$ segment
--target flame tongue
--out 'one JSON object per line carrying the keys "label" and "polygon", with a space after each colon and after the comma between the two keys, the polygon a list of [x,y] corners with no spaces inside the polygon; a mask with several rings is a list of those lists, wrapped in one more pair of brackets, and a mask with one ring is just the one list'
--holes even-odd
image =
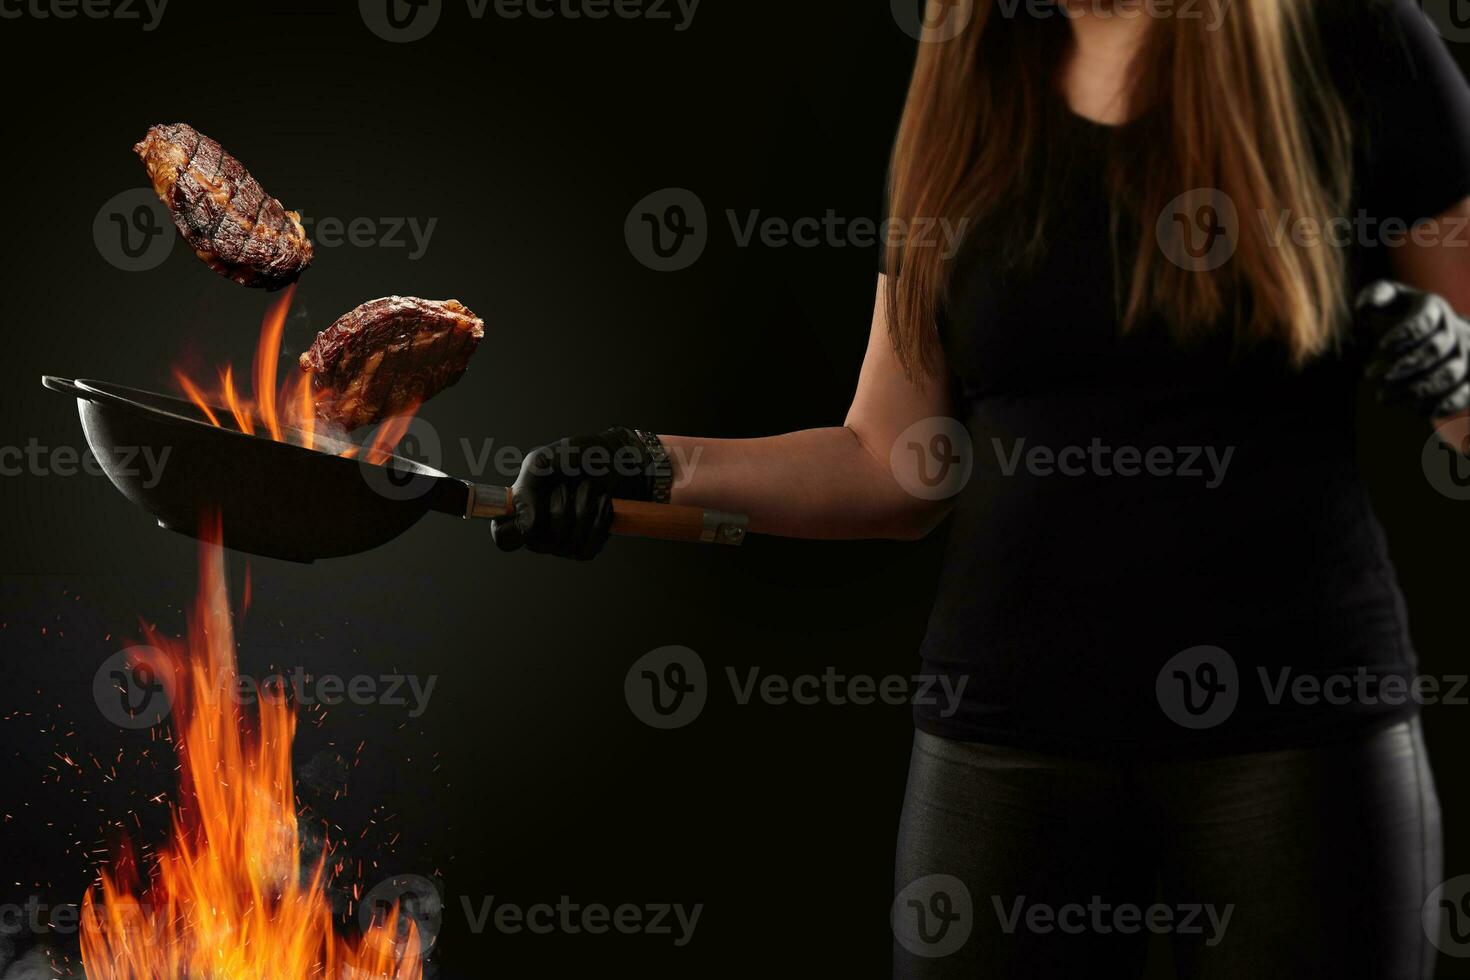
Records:
{"label": "flame tongue", "polygon": [[369,977],[421,980],[420,946],[410,919],[399,923],[396,911],[352,943],[335,933],[324,881],[324,858],[304,876],[299,856],[291,754],[296,719],[284,697],[262,697],[253,732],[247,730],[237,695],[239,684],[218,520],[201,534],[200,589],[185,641],[174,641],[150,631],[147,638],[162,660],[152,666],[160,677],[174,677],[173,707],[180,758],[181,790],[169,843],[160,851],[147,888],[137,894],[133,859],[120,860],[84,900],[81,935],[83,964],[90,980],[213,978],[224,980]]}
{"label": "flame tongue", "polygon": [[276,374],[285,321],[295,289],[293,283],[271,305],[264,319],[254,362],[254,383],[259,413],[274,441],[282,441],[281,427],[276,408]]}
{"label": "flame tongue", "polygon": [[[219,373],[219,387],[212,399],[184,372],[175,368],[174,377],[184,395],[196,406],[211,425],[222,428],[222,418],[231,418],[237,431],[345,456],[355,456],[360,449],[341,435],[327,431],[318,421],[318,396],[307,373],[297,373],[278,384],[277,376],[285,325],[296,287],[293,283],[272,301],[263,319],[251,372],[252,398],[247,398],[237,390],[233,369],[227,365]],[[404,435],[416,410],[416,405],[378,428],[369,446],[361,450],[364,458],[379,464],[385,462]]]}

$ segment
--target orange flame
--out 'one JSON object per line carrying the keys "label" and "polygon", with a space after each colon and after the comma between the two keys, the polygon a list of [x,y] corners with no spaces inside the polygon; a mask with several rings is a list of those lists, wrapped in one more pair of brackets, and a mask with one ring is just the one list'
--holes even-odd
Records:
{"label": "orange flame", "polygon": [[276,410],[276,373],[286,317],[295,287],[293,283],[269,308],[263,321],[261,334],[254,360],[254,387],[259,406],[259,411],[273,440],[282,441],[281,429]]}
{"label": "orange flame", "polygon": [[220,423],[214,412],[206,401],[203,394],[188,376],[176,369],[174,373],[176,380],[189,399],[195,403],[204,413],[211,424],[216,427],[220,427]]}
{"label": "orange flame", "polygon": [[363,458],[373,465],[383,465],[391,456],[394,449],[407,433],[418,407],[418,402],[410,405],[400,414],[385,420],[374,432],[370,442],[363,448]]}
{"label": "orange flame", "polygon": [[222,373],[222,390],[227,404],[233,416],[240,431],[249,434],[254,434],[254,426],[250,410],[241,403],[236,396],[232,374],[232,367],[227,366]]}
{"label": "orange flame", "polygon": [[223,427],[221,419],[229,416],[237,430],[249,435],[261,434],[273,440],[352,457],[362,450],[364,457],[378,464],[385,463],[408,429],[417,405],[379,426],[365,450],[342,439],[329,439],[318,424],[318,400],[309,375],[295,371],[290,378],[278,384],[277,377],[285,325],[296,287],[293,283],[271,302],[263,319],[252,369],[253,400],[246,399],[236,388],[231,365],[219,371],[219,386],[213,400],[188,376],[176,368],[173,375],[185,397],[195,405],[212,426]]}
{"label": "orange flame", "polygon": [[155,980],[214,977],[232,980],[372,978],[422,980],[420,945],[411,918],[398,919],[398,909],[371,925],[355,943],[336,934],[324,884],[324,856],[304,877],[299,856],[291,752],[296,719],[284,697],[261,698],[253,732],[247,729],[238,698],[239,682],[218,518],[201,533],[200,588],[185,640],[173,641],[148,629],[147,640],[159,654],[158,677],[174,679],[172,696],[182,782],[169,843],[160,849],[148,886],[139,893],[135,861],[126,854],[84,899],[81,925],[83,967],[90,980]]}

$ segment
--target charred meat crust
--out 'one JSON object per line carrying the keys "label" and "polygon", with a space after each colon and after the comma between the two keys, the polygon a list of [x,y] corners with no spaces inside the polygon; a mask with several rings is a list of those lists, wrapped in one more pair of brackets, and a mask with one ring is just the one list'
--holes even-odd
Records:
{"label": "charred meat crust", "polygon": [[211,269],[242,285],[275,290],[294,282],[312,261],[313,247],[301,225],[300,216],[269,196],[238,160],[224,151],[220,144],[183,123],[152,126],[134,149],[145,165],[154,188],[186,242]]}
{"label": "charred meat crust", "polygon": [[350,430],[408,411],[459,380],[484,333],[484,322],[457,300],[432,301],[413,297],[389,296],[364,303],[319,333],[311,348],[300,356],[300,367],[312,376],[318,416]]}

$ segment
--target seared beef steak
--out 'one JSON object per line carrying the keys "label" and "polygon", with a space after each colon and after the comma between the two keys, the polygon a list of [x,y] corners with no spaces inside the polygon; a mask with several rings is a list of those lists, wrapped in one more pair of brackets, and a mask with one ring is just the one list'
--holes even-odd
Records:
{"label": "seared beef steak", "polygon": [[280,201],[267,195],[258,182],[216,142],[183,123],[153,126],[133,149],[143,161],[155,189],[185,240],[209,267],[239,284],[275,290],[292,283],[311,262],[314,251],[296,212],[286,211]]}
{"label": "seared beef steak", "polygon": [[391,296],[364,303],[318,334],[313,346],[299,357],[301,368],[312,375],[318,416],[350,430],[408,411],[459,380],[484,333],[483,321],[456,300],[433,301],[410,297]]}

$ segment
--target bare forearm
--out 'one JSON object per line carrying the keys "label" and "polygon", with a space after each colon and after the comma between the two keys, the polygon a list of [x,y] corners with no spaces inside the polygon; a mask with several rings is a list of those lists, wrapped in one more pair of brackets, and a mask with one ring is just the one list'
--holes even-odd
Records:
{"label": "bare forearm", "polygon": [[675,436],[661,436],[675,465],[672,502],[749,514],[753,532],[795,537],[833,539],[922,537],[943,515],[943,506],[908,495],[893,478],[881,447],[866,447],[853,428],[833,427],[795,432],[771,437],[733,440]]}

